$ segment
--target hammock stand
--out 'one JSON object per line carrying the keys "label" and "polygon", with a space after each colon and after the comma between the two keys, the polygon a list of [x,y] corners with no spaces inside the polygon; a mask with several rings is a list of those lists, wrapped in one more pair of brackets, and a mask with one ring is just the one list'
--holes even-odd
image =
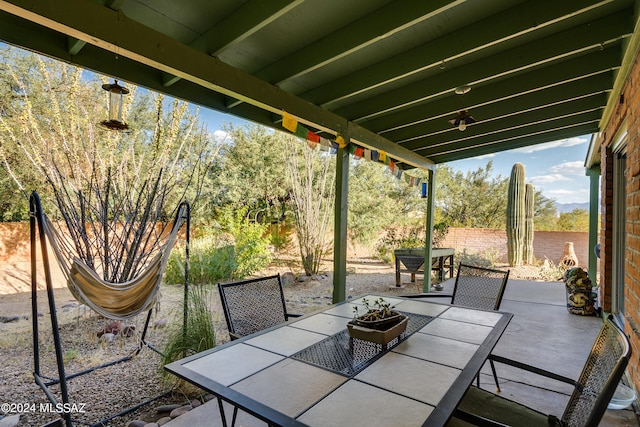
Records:
{"label": "hammock stand", "polygon": [[[34,357],[34,380],[56,408],[59,402],[48,387],[59,383],[62,407],[70,408],[67,380],[130,360],[146,347],[160,354],[162,353],[145,340],[152,313],[156,292],[160,284],[169,254],[182,224],[186,225],[184,298],[183,307],[183,328],[186,334],[188,297],[190,225],[190,205],[186,201],[179,204],[170,234],[162,249],[136,278],[121,284],[106,282],[80,260],[75,258],[69,272],[61,265],[67,279],[70,291],[80,302],[87,303],[93,309],[106,318],[119,319],[134,317],[143,311],[148,311],[138,347],[133,353],[116,360],[70,374],[65,374],[62,345],[58,325],[47,242],[51,244],[59,263],[63,262],[63,255],[56,250],[57,246],[52,232],[55,232],[44,212],[38,194],[34,191],[30,198],[30,229],[33,343]],[[57,367],[58,378],[49,378],[41,374],[40,365],[39,336],[37,302],[37,267],[36,262],[37,246],[36,231],[39,237],[54,344]],[[105,309],[90,303],[91,298],[96,296],[80,290],[82,298],[78,298],[78,289],[74,289],[73,280],[87,284],[101,283],[107,291],[115,296],[110,300],[115,304]],[[145,286],[148,295],[143,304],[131,298],[126,305],[119,304],[118,291],[130,289],[136,285]],[[160,398],[166,396],[169,391],[143,402],[91,425],[91,427],[105,426],[108,421],[127,414]],[[66,427],[73,427],[73,422],[70,411],[65,411],[60,415],[65,422]],[[109,309],[115,312],[114,316],[109,316]]]}

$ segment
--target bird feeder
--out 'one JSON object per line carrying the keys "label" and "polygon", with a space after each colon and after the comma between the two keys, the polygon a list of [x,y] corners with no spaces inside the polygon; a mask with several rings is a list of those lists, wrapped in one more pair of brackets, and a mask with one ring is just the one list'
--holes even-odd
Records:
{"label": "bird feeder", "polygon": [[122,121],[123,105],[123,95],[127,95],[130,91],[126,88],[119,85],[117,79],[111,84],[106,84],[102,85],[103,89],[109,92],[109,119],[100,122],[100,125],[110,130],[126,131],[130,127]]}

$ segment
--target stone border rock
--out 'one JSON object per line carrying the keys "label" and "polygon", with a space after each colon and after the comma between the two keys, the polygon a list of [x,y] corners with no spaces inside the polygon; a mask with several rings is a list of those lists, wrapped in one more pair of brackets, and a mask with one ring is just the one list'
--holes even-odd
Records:
{"label": "stone border rock", "polygon": [[159,405],[155,408],[155,412],[158,418],[152,421],[148,421],[137,419],[130,421],[126,424],[126,427],[158,427],[166,424],[174,419],[215,398],[212,394],[207,394],[202,397],[202,400],[194,399],[190,401],[181,403]]}

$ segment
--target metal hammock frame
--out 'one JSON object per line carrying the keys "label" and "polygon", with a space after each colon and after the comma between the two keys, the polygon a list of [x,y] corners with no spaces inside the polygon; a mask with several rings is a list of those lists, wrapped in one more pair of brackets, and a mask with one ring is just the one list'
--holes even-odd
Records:
{"label": "metal hammock frame", "polygon": [[[55,407],[59,402],[48,387],[59,383],[62,404],[68,406],[70,402],[67,381],[76,377],[130,360],[146,347],[160,354],[159,350],[145,340],[155,301],[155,296],[160,285],[169,254],[175,242],[179,229],[186,224],[184,300],[183,305],[183,330],[187,324],[188,285],[189,277],[190,209],[190,204],[185,201],[178,206],[171,231],[167,240],[160,251],[135,278],[124,283],[113,283],[105,281],[85,263],[77,258],[73,260],[71,266],[60,265],[67,280],[71,292],[78,301],[86,304],[100,315],[112,319],[126,319],[148,310],[143,330],[136,351],[119,359],[71,374],[66,374],[55,303],[47,241],[51,245],[59,264],[64,264],[65,260],[56,241],[55,230],[43,211],[39,195],[34,191],[30,198],[30,224],[32,315],[34,367],[34,378],[36,383],[44,392],[47,398]],[[36,262],[38,237],[42,257],[48,304],[55,350],[58,378],[50,378],[41,375],[40,364],[39,335],[37,301],[37,267]],[[103,293],[116,295],[131,289],[136,286],[144,287],[138,302],[133,295],[128,295],[128,300],[123,304],[118,297],[107,299],[106,304],[99,304]],[[95,423],[91,427],[104,426],[106,422],[134,411],[168,394],[164,393]],[[70,412],[66,412],[61,415],[67,427],[73,427],[73,422]],[[96,290],[101,285],[106,286],[102,291]],[[83,283],[82,287],[78,287],[75,283]]]}

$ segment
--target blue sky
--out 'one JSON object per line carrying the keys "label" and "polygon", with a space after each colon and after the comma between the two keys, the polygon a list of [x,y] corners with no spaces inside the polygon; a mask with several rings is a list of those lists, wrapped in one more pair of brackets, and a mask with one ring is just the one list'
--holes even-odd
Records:
{"label": "blue sky", "polygon": [[590,140],[590,134],[585,136],[566,139],[502,152],[476,158],[458,161],[449,163],[450,166],[463,171],[472,170],[485,166],[489,160],[493,160],[493,169],[496,175],[510,176],[512,166],[518,161],[525,166],[526,181],[533,184],[546,197],[556,199],[556,203],[583,203],[589,201],[589,179],[586,175],[584,164]]}
{"label": "blue sky", "polygon": [[[493,169],[495,176],[509,177],[514,163],[519,162],[525,165],[526,181],[533,184],[537,190],[541,190],[544,196],[555,199],[559,203],[581,203],[589,201],[589,179],[585,173],[584,163],[590,139],[590,135],[567,139],[537,145],[449,163],[454,168],[465,172],[486,166],[489,161],[493,161]],[[224,122],[231,122],[238,126],[248,122],[237,117],[201,107],[199,115],[202,120],[207,123],[210,131],[218,131]]]}

